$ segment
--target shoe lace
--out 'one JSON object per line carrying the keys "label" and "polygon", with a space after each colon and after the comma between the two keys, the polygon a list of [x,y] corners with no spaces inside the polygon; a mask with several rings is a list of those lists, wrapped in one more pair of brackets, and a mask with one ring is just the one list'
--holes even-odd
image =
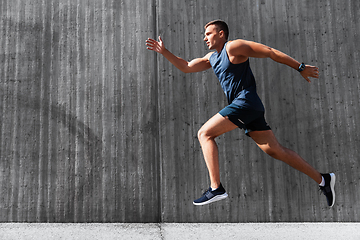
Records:
{"label": "shoe lace", "polygon": [[207,193],[211,191],[211,188],[207,189],[202,195],[206,195]]}

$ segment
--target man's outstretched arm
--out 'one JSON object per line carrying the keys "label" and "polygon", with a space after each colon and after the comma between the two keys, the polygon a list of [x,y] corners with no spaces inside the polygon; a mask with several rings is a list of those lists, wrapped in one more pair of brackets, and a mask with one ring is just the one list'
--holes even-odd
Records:
{"label": "man's outstretched arm", "polygon": [[[275,61],[289,66],[297,70],[299,69],[300,63],[286,54],[280,51],[262,44],[250,41],[242,40],[234,40],[229,46],[229,54],[237,56],[238,55],[247,57],[264,58],[270,58]],[[319,72],[318,68],[314,66],[306,65],[305,69],[301,73],[302,77],[305,78],[309,83],[310,81],[309,77],[315,78],[319,78]]]}
{"label": "man's outstretched arm", "polygon": [[159,41],[149,38],[146,41],[147,49],[152,50],[163,55],[163,56],[177,68],[183,72],[186,73],[203,71],[208,69],[211,68],[210,61],[209,63],[209,58],[212,53],[207,54],[205,57],[201,58],[197,58],[189,62],[181,58],[176,56],[166,49],[162,40],[160,36],[159,37]]}

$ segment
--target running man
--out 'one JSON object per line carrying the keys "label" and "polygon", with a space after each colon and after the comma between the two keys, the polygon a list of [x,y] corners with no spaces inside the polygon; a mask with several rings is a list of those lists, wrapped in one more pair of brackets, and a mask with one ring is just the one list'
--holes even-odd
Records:
{"label": "running man", "polygon": [[266,153],[272,157],[282,161],[313,179],[319,186],[326,198],[328,205],[332,207],[335,201],[334,187],[335,183],[335,173],[321,174],[295,152],[280,145],[264,117],[264,107],[256,91],[256,83],[249,64],[249,58],[269,58],[275,61],[289,66],[298,71],[306,81],[310,82],[310,78],[319,78],[319,71],[317,67],[304,64],[277,50],[259,43],[239,39],[232,41],[228,41],[229,30],[227,24],[220,20],[215,20],[205,24],[205,35],[204,40],[211,51],[203,57],[194,59],[189,62],[176,56],[166,49],[160,35],[159,41],[149,38],[146,41],[147,48],[161,54],[176,67],[184,73],[198,72],[213,68],[215,74],[218,78],[227,98],[229,104],[206,122],[198,132],[198,137],[209,174],[211,186],[199,199],[194,200],[193,205],[204,205],[224,199],[228,196],[220,181],[219,161],[218,150],[215,138],[225,133],[238,128],[244,129],[246,134],[253,139],[258,146]]}

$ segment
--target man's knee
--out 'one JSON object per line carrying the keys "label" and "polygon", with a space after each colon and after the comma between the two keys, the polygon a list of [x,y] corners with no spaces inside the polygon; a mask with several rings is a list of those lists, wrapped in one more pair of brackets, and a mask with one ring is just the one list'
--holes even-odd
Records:
{"label": "man's knee", "polygon": [[198,131],[198,135],[197,133],[198,139],[200,142],[203,141],[207,140],[212,138],[208,131],[206,129],[202,128],[201,127]]}
{"label": "man's knee", "polygon": [[198,140],[201,141],[206,135],[206,133],[201,127],[198,131],[197,136],[198,136]]}

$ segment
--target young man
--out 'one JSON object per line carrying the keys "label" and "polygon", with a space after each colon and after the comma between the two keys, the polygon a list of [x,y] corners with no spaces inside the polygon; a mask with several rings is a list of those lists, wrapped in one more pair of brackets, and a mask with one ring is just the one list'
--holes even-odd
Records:
{"label": "young man", "polygon": [[227,24],[220,20],[214,20],[205,25],[205,35],[204,40],[210,50],[214,50],[203,57],[194,59],[188,62],[181,58],[174,55],[166,49],[160,36],[158,41],[150,38],[146,41],[147,49],[160,53],[178,69],[186,73],[203,71],[212,67],[226,95],[229,105],[207,121],[199,130],[198,137],[209,174],[211,186],[201,197],[193,202],[194,205],[203,205],[224,199],[228,196],[220,181],[218,150],[215,138],[238,127],[244,129],[246,134],[251,137],[262,150],[273,158],[280,160],[309,176],[319,184],[320,188],[325,195],[329,206],[333,206],[335,201],[334,187],[335,183],[335,173],[321,174],[295,152],[280,145],[264,118],[264,107],[257,94],[255,80],[249,65],[249,58],[270,58],[275,61],[289,66],[298,71],[304,79],[310,82],[309,77],[318,78],[319,74],[318,67],[302,64],[285,54],[277,50],[259,43],[239,39],[232,41],[228,41],[229,30]]}

